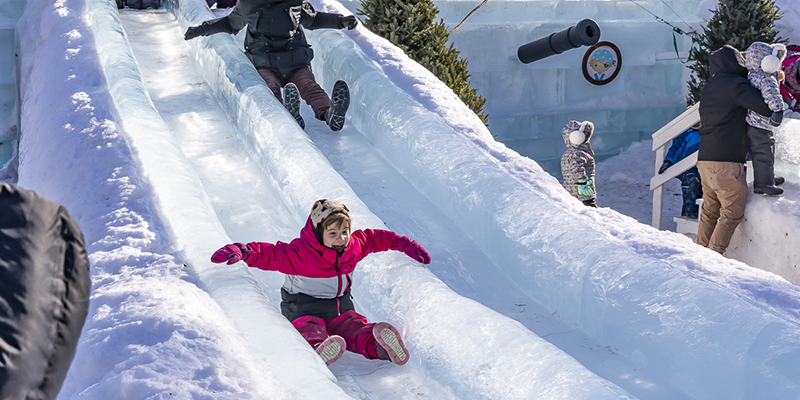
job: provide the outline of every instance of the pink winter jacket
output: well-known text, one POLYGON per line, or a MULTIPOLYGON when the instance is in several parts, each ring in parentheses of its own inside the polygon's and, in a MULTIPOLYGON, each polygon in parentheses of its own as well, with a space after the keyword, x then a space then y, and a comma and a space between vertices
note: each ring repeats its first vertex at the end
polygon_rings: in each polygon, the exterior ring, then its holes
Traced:
MULTIPOLYGON (((783 70, 785 74, 785 80, 781 83, 780 90, 781 95, 786 99, 792 109, 796 111, 800 109, 800 85, 800 81, 798 78, 800 75, 800 52, 791 53, 791 51, 782 64, 783 70)), ((787 50, 793 47, 797 50, 800 50, 797 46, 790 46, 787 46, 787 50)))
POLYGON ((333 298, 341 296, 351 285, 352 281, 350 277, 358 262, 371 253, 393 250, 399 250, 406 244, 411 242, 410 238, 398 235, 392 231, 375 229, 357 230, 351 234, 348 246, 344 250, 339 258, 336 250, 326 247, 320 243, 314 234, 310 217, 301 231, 300 237, 288 243, 278 242, 274 244, 259 242, 248 243, 251 252, 245 260, 248 266, 270 271, 276 271, 287 274, 284 289, 291 294, 303 293, 318 298, 333 298))

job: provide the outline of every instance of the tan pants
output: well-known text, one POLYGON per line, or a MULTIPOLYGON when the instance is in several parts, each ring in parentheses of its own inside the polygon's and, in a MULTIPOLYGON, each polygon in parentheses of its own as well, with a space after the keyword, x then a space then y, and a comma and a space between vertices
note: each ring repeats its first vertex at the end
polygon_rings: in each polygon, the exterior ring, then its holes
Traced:
POLYGON ((701 177, 704 200, 700 216, 697 240, 698 244, 711 249, 722 255, 725 251, 737 226, 743 220, 747 194, 747 188, 744 164, 730 162, 698 161, 697 166, 701 177))

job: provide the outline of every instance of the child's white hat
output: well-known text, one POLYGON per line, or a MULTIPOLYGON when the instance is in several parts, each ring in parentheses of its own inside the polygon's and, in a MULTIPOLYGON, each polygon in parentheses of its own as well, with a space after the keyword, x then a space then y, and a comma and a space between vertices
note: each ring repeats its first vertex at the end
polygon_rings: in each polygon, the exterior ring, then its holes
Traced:
POLYGON ((772 45, 772 53, 764 57, 761 61, 761 67, 764 72, 769 73, 774 73, 780 70, 781 64, 786 54, 786 47, 782 44, 778 43, 772 45))
POLYGON ((349 210, 342 202, 335 200, 322 199, 315 201, 310 214, 310 216, 313 228, 317 228, 320 222, 333 213, 342 213, 349 216, 349 210))
POLYGON ((570 121, 563 129, 569 133, 568 139, 572 144, 579 145, 585 142, 591 135, 593 133, 594 125, 592 122, 588 121, 579 122, 575 121, 570 121))

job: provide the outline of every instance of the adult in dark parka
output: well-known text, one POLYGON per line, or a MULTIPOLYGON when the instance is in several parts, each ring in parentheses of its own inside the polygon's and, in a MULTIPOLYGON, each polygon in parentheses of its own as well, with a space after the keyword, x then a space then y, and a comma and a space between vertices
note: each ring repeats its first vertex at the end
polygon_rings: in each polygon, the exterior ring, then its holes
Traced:
POLYGON ((67 374, 88 310, 90 290, 90 273, 83 235, 75 221, 64 207, 35 193, 4 183, 0 183, 0 399, 7 400, 40 399, 55 399, 67 374))
POLYGON ((299 99, 296 92, 313 108, 316 119, 325 121, 334 132, 342 128, 349 103, 349 89, 344 81, 336 81, 330 98, 316 82, 310 68, 313 52, 302 29, 354 29, 358 23, 355 16, 321 12, 315 10, 309 0, 239 0, 231 13, 223 18, 207 21, 198 26, 189 27, 184 35, 185 40, 220 33, 235 34, 247 26, 244 42, 245 53, 273 93, 303 128, 305 124, 299 114, 299 99), (292 91, 282 94, 280 89, 284 86, 292 91))
POLYGON ((747 193, 744 165, 748 148, 745 119, 748 109, 767 116, 772 115, 772 111, 764 101, 760 91, 752 86, 747 79, 744 56, 732 46, 726 45, 710 54, 709 63, 711 76, 707 80, 701 93, 699 110, 702 126, 699 131, 700 140, 697 166, 701 176, 704 199, 699 221, 697 243, 720 253, 724 253, 737 226, 743 220, 747 193))

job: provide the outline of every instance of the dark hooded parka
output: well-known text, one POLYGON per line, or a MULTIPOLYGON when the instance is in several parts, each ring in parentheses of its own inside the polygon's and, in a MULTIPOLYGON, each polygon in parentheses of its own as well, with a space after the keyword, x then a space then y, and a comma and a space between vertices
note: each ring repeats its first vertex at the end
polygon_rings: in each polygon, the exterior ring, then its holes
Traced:
POLYGON ((0 183, 0 399, 55 399, 62 385, 74 355, 78 340, 87 315, 91 285, 88 260, 83 236, 76 222, 64 207, 35 193, 4 183, 0 183))
POLYGON ((313 52, 304 35, 303 28, 312 30, 325 28, 342 29, 341 14, 317 12, 308 0, 240 0, 229 15, 218 20, 207 21, 202 24, 206 36, 218 33, 228 33, 235 34, 247 26, 244 44, 246 54, 257 69, 269 69, 283 79, 288 78, 297 69, 309 66, 313 56, 313 52))
POLYGON ((765 102, 760 91, 752 86, 748 80, 744 57, 738 50, 731 46, 726 45, 710 54, 709 61, 710 76, 702 90, 699 110, 702 126, 699 131, 700 139, 698 161, 713 161, 745 163, 747 150, 746 120, 748 108, 768 118, 773 112, 765 102))

